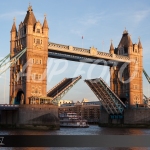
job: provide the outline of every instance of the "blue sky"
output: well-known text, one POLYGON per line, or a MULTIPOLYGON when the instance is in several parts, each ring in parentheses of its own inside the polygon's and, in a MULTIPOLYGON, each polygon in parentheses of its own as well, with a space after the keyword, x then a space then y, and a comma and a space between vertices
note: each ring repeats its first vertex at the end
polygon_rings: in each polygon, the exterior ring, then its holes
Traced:
MULTIPOLYGON (((4 57, 9 53, 10 49, 10 32, 12 25, 14 16, 16 20, 17 27, 24 18, 30 1, 37 20, 41 21, 42 24, 44 19, 44 14, 47 14, 47 18, 49 26, 49 41, 79 47, 89 48, 92 46, 96 47, 99 51, 103 51, 108 52, 110 45, 110 40, 113 40, 114 47, 117 47, 118 45, 125 27, 131 35, 132 40, 133 44, 138 42, 138 37, 140 36, 143 47, 143 65, 148 74, 150 75, 149 63, 150 55, 150 1, 146 0, 140 1, 131 0, 129 1, 123 0, 119 1, 97 0, 92 1, 88 0, 42 0, 44 1, 30 0, 31 1, 23 0, 25 1, 15 0, 11 1, 5 0, 6 1, 1 1, 0 10, 0 57, 4 57), (82 35, 84 38, 82 41, 82 35)), ((53 76, 51 74, 52 67, 51 64, 55 64, 59 61, 55 59, 49 59, 48 71, 48 75, 47 90, 51 88, 61 80, 66 77, 72 77, 81 74, 83 77, 67 94, 63 99, 71 99, 75 101, 81 101, 84 97, 92 101, 97 99, 89 88, 84 81, 84 79, 102 77, 109 85, 109 69, 108 67, 77 63, 72 61, 67 62, 67 66, 61 74, 53 76), (82 72, 78 72, 76 68, 82 68, 82 72)), ((9 71, 7 71, 6 76, 6 84, 5 81, 5 75, 3 74, 0 79, 1 85, 0 91, 1 97, 0 103, 8 103, 9 87, 9 71)), ((144 93, 148 96, 150 96, 150 87, 143 74, 143 83, 144 93)), ((66 62, 60 62, 59 69, 63 67, 66 62)))

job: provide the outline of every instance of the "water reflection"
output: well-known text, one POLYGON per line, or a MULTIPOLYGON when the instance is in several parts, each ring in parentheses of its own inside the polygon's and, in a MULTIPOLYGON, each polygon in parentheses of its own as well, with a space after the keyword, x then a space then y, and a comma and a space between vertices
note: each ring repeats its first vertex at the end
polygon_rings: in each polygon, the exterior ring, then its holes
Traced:
MULTIPOLYGON (((59 130, 54 131, 42 130, 18 130, 20 129, 14 130, 2 130, 0 131, 0 135, 150 135, 150 131, 149 129, 131 128, 102 128, 95 125, 93 125, 88 128, 62 128, 59 130)), ((53 148, 55 147, 49 148, 41 148, 37 147, 31 148, 2 148, 2 150, 150 150, 150 148, 141 148, 137 147, 131 148, 109 148, 101 147, 97 148, 89 147, 71 147, 69 148, 63 147, 58 148, 60 147, 53 148)))
POLYGON ((41 148, 37 147, 31 148, 32 147, 28 148, 29 147, 25 148, 4 148, 1 150, 150 150, 150 148, 141 148, 137 147, 131 148, 110 148, 98 147, 94 148, 84 147, 74 147, 68 148, 64 147, 50 148, 41 148))

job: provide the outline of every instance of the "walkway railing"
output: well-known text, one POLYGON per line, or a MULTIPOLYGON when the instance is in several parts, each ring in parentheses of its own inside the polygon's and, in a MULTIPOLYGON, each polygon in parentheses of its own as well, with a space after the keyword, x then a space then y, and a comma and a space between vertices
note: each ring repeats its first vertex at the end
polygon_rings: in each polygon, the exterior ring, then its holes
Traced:
POLYGON ((107 60, 111 60, 121 62, 125 62, 130 63, 130 58, 128 56, 124 56, 120 55, 112 54, 104 52, 101 52, 96 49, 97 48, 92 47, 89 49, 75 47, 67 45, 60 44, 49 42, 48 45, 48 51, 51 52, 56 52, 70 54, 74 55, 83 56, 94 58, 107 60))

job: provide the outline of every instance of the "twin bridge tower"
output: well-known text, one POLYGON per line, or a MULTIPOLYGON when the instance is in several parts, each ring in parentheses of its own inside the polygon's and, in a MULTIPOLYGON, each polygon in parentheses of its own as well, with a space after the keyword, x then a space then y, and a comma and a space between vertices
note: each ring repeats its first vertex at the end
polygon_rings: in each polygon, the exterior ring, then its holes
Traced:
POLYGON ((98 65, 106 65, 110 67, 110 88, 122 101, 124 103, 128 102, 130 105, 139 104, 143 103, 143 89, 142 85, 143 59, 142 53, 143 49, 139 38, 138 44, 133 44, 131 39, 127 31, 124 31, 120 42, 116 49, 111 42, 109 53, 101 52, 94 48, 86 49, 54 43, 49 42, 49 30, 46 15, 42 24, 36 20, 31 6, 29 6, 26 15, 24 19, 20 24, 18 30, 17 30, 15 22, 13 23, 11 31, 10 50, 11 58, 18 54, 22 49, 26 48, 26 51, 23 56, 19 59, 15 65, 11 66, 10 71, 10 104, 31 104, 36 103, 37 99, 47 100, 51 100, 51 96, 47 92, 47 61, 48 57, 59 58, 65 58, 69 60, 76 61, 80 61, 82 58, 83 62, 93 63, 95 60, 104 60, 109 63, 105 64, 103 61, 99 61, 98 65))

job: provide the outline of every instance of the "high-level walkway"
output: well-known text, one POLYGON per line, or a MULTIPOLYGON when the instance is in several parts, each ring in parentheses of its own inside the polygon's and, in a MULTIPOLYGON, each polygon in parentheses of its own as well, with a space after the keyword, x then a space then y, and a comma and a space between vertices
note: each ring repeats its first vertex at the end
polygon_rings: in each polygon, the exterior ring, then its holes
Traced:
POLYGON ((89 49, 80 48, 71 46, 65 45, 49 42, 48 45, 48 56, 54 58, 60 58, 58 59, 64 58, 68 60, 83 62, 88 63, 94 63, 98 65, 102 65, 109 66, 117 65, 118 62, 126 63, 130 63, 130 58, 126 56, 113 54, 98 51, 96 48, 92 47, 89 49))
POLYGON ((125 105, 119 98, 108 86, 102 78, 99 78, 95 79, 85 80, 85 81, 87 84, 91 89, 100 101, 103 106, 109 115, 110 114, 122 114, 125 107, 126 107, 125 105))
POLYGON ((54 103, 58 103, 59 100, 73 87, 73 84, 74 86, 77 82, 78 81, 81 79, 81 76, 77 76, 79 77, 71 78, 65 78, 50 90, 47 92, 47 96, 50 97, 51 97, 51 101, 54 103))

